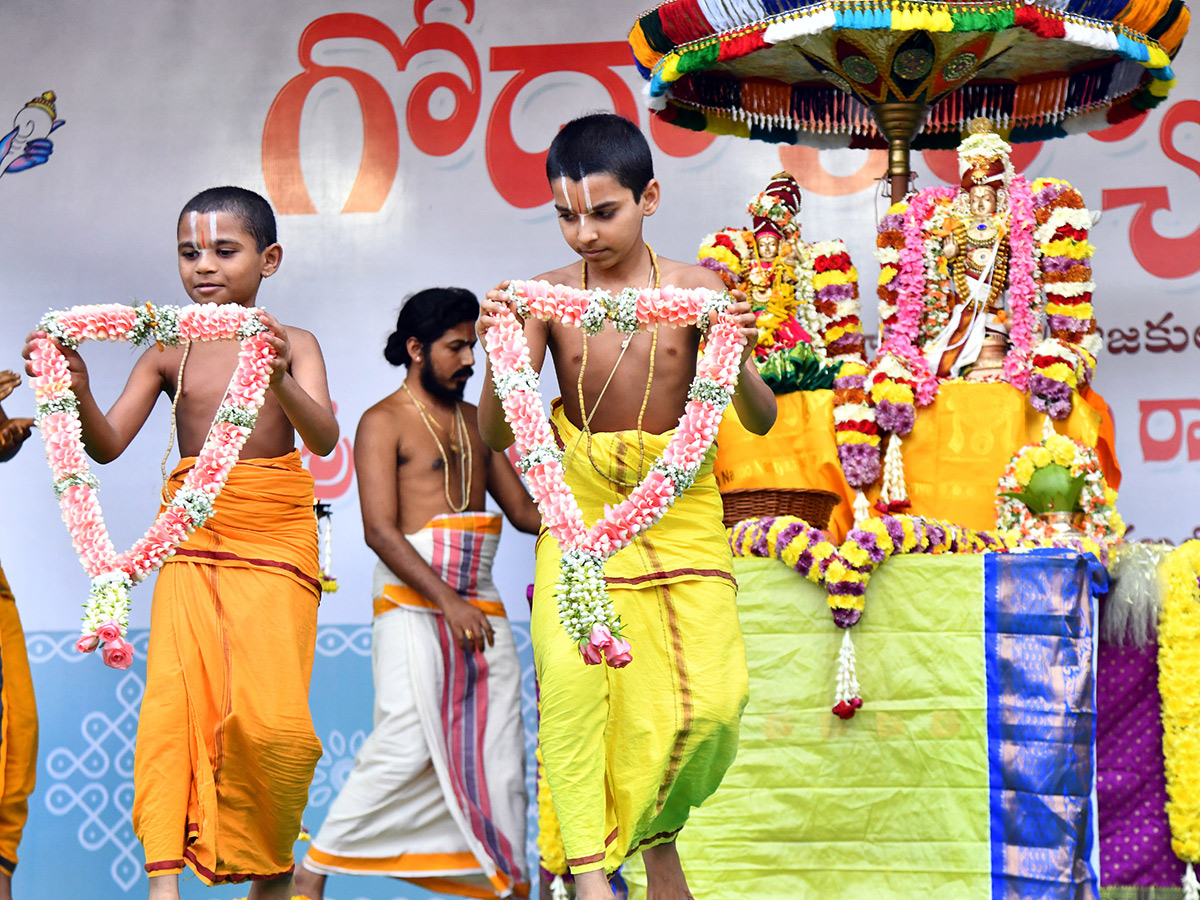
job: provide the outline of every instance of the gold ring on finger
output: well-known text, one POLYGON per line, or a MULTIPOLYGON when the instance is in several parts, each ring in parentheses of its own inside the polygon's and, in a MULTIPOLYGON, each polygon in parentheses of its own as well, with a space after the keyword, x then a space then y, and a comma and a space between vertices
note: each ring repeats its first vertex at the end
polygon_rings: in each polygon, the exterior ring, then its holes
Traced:
POLYGON ((464 629, 464 636, 467 640, 471 640, 473 637, 471 629, 464 629))

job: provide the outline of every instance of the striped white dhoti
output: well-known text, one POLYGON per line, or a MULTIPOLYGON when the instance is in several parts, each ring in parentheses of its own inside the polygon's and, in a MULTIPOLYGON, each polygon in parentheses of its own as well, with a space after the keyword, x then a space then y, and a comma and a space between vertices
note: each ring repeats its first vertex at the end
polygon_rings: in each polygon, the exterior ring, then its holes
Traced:
POLYGON ((524 731, 521 715, 521 673, 512 634, 490 572, 502 521, 495 512, 440 515, 407 539, 447 583, 488 615, 495 634, 495 645, 467 655, 455 642, 433 604, 406 586, 380 561, 374 582, 373 669, 375 688, 375 726, 356 758, 355 767, 311 845, 304 867, 319 873, 374 874, 401 878, 436 891, 474 897, 507 897, 528 887, 524 861, 525 832, 524 731))

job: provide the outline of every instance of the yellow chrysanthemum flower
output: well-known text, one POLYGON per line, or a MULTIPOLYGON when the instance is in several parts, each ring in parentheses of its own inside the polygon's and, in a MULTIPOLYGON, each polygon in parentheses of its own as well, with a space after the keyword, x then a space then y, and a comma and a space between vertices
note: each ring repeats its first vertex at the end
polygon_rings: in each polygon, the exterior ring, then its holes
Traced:
POLYGON ((1044 447, 1038 446, 1030 449, 1026 456, 1035 467, 1040 469, 1049 465, 1052 461, 1051 452, 1044 447))

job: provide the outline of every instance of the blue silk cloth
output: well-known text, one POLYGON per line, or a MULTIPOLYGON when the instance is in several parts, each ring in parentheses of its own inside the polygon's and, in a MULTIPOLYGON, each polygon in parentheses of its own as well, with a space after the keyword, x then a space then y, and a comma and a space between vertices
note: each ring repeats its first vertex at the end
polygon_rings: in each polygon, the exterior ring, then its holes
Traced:
POLYGON ((1095 757, 1094 594, 1107 590, 1103 570, 1093 558, 1062 550, 1042 550, 1020 554, 988 554, 985 558, 985 644, 993 900, 1087 900, 1098 896, 1094 783, 1095 757))

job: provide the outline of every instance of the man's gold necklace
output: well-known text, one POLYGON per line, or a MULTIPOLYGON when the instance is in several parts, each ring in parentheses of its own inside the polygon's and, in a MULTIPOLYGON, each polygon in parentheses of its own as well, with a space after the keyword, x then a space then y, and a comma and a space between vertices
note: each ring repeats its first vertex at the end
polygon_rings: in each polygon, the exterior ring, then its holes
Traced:
POLYGON ((434 425, 445 430, 435 419, 431 422, 432 416, 426 412, 424 405, 411 391, 405 381, 400 386, 413 401, 423 423, 436 444, 443 463, 444 494, 447 505, 453 512, 458 513, 465 511, 470 502, 473 464, 473 452, 469 436, 459 402, 455 404, 454 434, 449 436, 451 453, 457 451, 454 442, 456 437, 461 448, 460 459, 460 496, 461 502, 457 504, 452 501, 449 486, 450 482, 449 459, 446 450, 434 429, 434 425))
MULTIPOLYGON (((586 438, 588 458, 594 470, 613 485, 624 487, 624 482, 615 480, 596 463, 593 454, 590 424, 625 354, 635 332, 627 335, 622 344, 622 349, 592 408, 591 413, 587 413, 583 391, 584 376, 588 357, 588 335, 584 331, 580 372, 577 381, 578 401, 583 428, 580 436, 568 457, 568 464, 580 440, 586 438)), ((639 452, 638 481, 641 480, 645 454, 642 426, 652 384, 659 330, 656 324, 652 332, 652 341, 646 387, 637 420, 639 452)), ((651 271, 647 285, 656 289, 660 286, 660 271, 655 250, 646 242, 646 247, 650 255, 651 271)), ((587 290, 587 261, 583 259, 581 277, 581 289, 587 290)))

